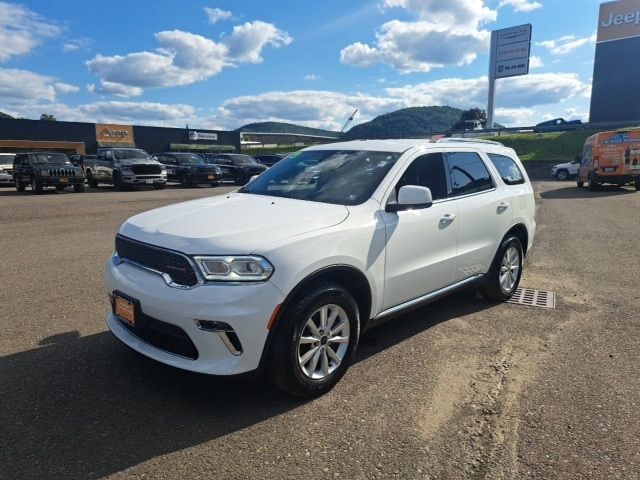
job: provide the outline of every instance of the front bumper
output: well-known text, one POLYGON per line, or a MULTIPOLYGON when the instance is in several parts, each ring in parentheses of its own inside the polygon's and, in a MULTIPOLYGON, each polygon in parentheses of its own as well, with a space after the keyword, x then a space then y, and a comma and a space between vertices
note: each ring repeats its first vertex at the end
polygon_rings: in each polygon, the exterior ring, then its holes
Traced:
POLYGON ((86 178, 82 177, 65 177, 67 181, 63 181, 61 177, 43 176, 38 178, 43 187, 60 186, 71 186, 73 185, 84 184, 86 178))
POLYGON ((129 185, 143 185, 166 184, 167 182, 167 175, 131 175, 123 174, 122 179, 123 183, 129 185))
POLYGON ((5 175, 0 175, 0 185, 14 185, 15 183, 13 177, 5 175))
POLYGON ((106 267, 106 284, 110 295, 117 291, 138 301, 142 312, 153 319, 180 327, 193 343, 198 353, 197 358, 193 360, 159 348, 148 343, 129 329, 111 312, 107 318, 107 324, 112 333, 131 348, 148 357, 178 368, 212 375, 236 375, 258 369, 269 331, 267 325, 276 306, 283 302, 285 296, 276 286, 269 282, 242 285, 222 284, 208 284, 185 290, 169 287, 160 275, 126 263, 116 265, 110 258, 106 267), (202 330, 196 325, 196 320, 227 323, 233 330, 242 347, 242 354, 234 354, 221 336, 215 332, 202 330))
POLYGON ((210 172, 199 172, 195 173, 192 173, 188 176, 190 183, 197 184, 203 184, 218 183, 222 181, 221 175, 210 172))

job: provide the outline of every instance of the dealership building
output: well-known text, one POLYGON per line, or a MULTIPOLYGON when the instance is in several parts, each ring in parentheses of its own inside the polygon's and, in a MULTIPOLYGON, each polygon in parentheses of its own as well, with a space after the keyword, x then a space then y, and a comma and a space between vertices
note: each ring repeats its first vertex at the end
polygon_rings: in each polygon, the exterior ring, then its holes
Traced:
POLYGON ((183 128, 170 128, 146 126, 69 122, 0 118, 0 152, 16 152, 37 150, 58 151, 70 154, 94 154, 98 147, 138 147, 150 153, 168 151, 197 152, 240 152, 240 132, 183 128))
POLYGON ((590 122, 631 122, 640 121, 640 96, 638 88, 640 76, 640 63, 637 56, 640 51, 640 0, 620 0, 601 4, 600 10, 594 68, 590 116, 590 122))

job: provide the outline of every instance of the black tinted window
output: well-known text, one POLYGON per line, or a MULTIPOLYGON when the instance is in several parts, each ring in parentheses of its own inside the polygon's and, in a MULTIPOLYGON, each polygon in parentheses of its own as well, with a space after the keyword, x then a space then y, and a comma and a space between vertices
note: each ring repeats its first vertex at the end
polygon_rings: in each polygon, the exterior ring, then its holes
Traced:
POLYGON ((494 154, 490 154, 488 155, 504 182, 508 185, 524 184, 524 178, 518 166, 512 158, 506 156, 494 154))
POLYGON ((396 186, 396 196, 401 187, 407 185, 413 185, 427 187, 431 190, 433 200, 446 198, 448 193, 443 155, 439 153, 435 153, 422 156, 414 160, 404 173, 396 186))
POLYGON ((493 188, 493 184, 490 174, 479 155, 473 152, 455 152, 447 154, 452 186, 452 196, 458 196, 465 195, 479 192, 493 188))

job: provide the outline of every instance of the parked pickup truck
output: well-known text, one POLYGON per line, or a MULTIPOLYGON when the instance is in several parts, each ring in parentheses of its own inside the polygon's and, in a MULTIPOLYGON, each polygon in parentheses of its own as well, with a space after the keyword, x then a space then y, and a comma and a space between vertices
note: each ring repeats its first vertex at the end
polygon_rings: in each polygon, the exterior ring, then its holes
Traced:
POLYGON ((166 186, 167 178, 166 168, 161 163, 153 159, 145 150, 134 148, 98 148, 96 159, 86 159, 84 163, 85 174, 90 187, 95 188, 101 183, 112 184, 117 191, 133 186, 151 186, 155 189, 162 189, 166 186))

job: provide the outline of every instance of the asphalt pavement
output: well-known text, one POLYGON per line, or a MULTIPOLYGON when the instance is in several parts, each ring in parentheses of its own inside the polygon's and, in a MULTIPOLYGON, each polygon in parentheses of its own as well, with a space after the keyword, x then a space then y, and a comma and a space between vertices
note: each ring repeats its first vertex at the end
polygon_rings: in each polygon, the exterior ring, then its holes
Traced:
POLYGON ((383 325, 364 336, 354 365, 334 390, 321 398, 306 402, 285 396, 262 380, 222 380, 172 369, 135 354, 108 333, 105 325, 108 303, 103 281, 104 264, 112 253, 115 233, 123 220, 136 213, 180 201, 228 192, 230 187, 118 192, 106 187, 83 194, 50 192, 40 196, 0 188, 0 479, 192 478, 233 479, 419 479, 591 479, 640 479, 640 316, 638 312, 640 257, 640 192, 612 187, 596 193, 577 189, 574 182, 536 181, 538 234, 526 265, 522 286, 552 290, 558 295, 555 310, 485 302, 466 291, 383 325))

